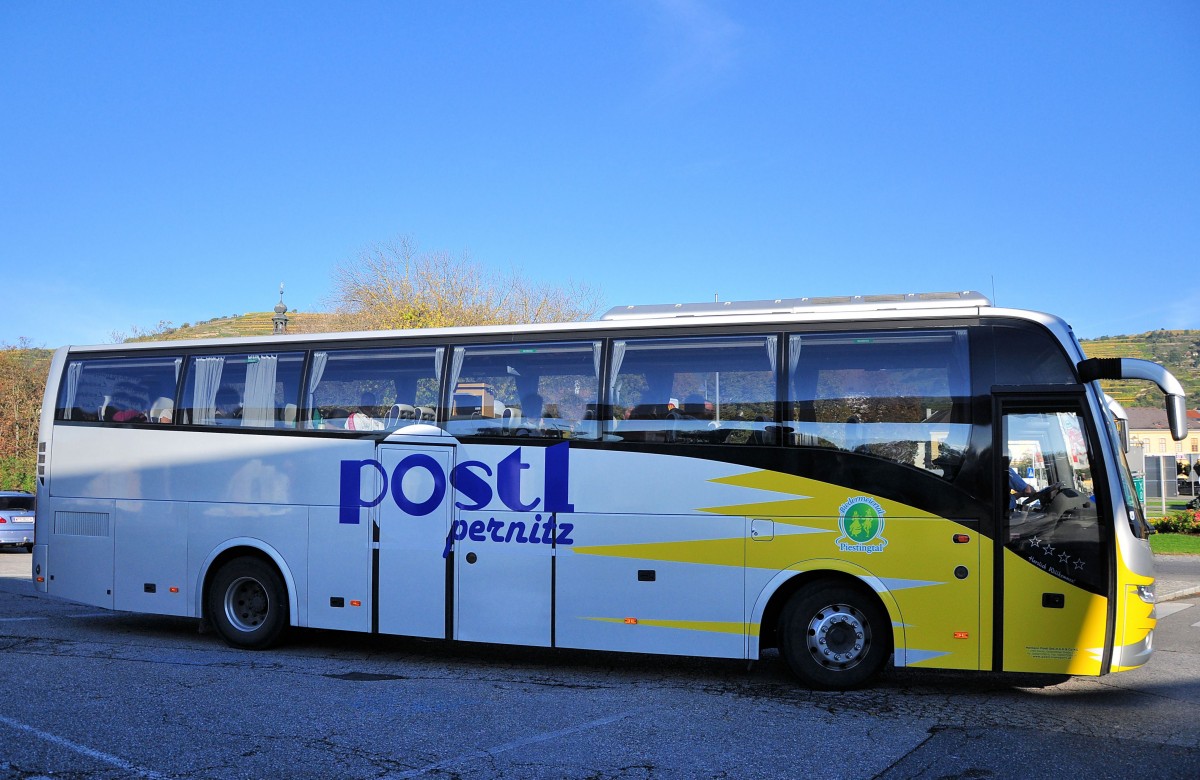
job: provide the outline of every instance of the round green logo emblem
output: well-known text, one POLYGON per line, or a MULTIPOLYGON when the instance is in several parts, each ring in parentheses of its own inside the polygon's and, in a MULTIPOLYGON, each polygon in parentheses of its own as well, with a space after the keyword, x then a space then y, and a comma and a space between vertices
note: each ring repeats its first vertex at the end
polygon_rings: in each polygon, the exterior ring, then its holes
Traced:
POLYGON ((878 502, 868 496, 858 496, 850 499, 840 507, 839 525, 843 536, 835 541, 843 552, 864 552, 869 553, 880 552, 887 546, 887 540, 882 537, 885 512, 878 502))

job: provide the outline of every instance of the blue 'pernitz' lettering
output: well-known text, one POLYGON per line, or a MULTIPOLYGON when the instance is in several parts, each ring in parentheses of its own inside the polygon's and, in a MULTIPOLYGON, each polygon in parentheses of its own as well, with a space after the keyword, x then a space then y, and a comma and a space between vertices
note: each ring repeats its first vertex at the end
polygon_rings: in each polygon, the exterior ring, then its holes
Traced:
POLYGON ((460 519, 454 521, 447 535, 442 557, 446 558, 456 542, 468 539, 477 542, 489 541, 498 543, 539 544, 565 546, 573 545, 574 540, 570 537, 575 525, 567 522, 557 522, 553 517, 544 519, 540 513, 534 515, 532 521, 528 526, 524 520, 500 521, 493 517, 485 521, 480 519, 469 521, 460 519))

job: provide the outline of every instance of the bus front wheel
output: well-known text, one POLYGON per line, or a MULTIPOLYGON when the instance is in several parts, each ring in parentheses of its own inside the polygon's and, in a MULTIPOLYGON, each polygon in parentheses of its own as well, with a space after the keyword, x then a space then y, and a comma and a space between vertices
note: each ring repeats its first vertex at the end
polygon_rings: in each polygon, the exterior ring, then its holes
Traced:
POLYGON ((222 566, 213 577, 207 593, 207 615, 213 626, 228 644, 245 649, 264 649, 274 644, 287 624, 288 616, 286 592, 282 579, 273 566, 257 558, 246 557, 234 559, 222 566))
POLYGON ((836 583, 819 583, 800 590, 792 596, 784 608, 781 618, 781 651, 789 666, 802 682, 810 687, 828 690, 843 690, 857 687, 869 681, 880 672, 888 656, 890 628, 886 613, 878 601, 860 589, 836 583))

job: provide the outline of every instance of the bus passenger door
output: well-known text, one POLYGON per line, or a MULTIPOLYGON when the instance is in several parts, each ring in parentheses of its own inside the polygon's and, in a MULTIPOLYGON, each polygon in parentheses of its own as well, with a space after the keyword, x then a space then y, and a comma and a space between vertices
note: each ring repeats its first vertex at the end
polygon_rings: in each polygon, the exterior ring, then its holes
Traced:
POLYGON ((446 550, 454 498, 449 476, 453 468, 454 451, 452 447, 389 445, 379 446, 379 457, 384 473, 380 475, 377 495, 381 495, 376 532, 378 551, 375 595, 379 633, 438 638, 447 638, 447 565, 446 550))
POLYGON ((1035 398, 1028 396, 1001 398, 996 453, 999 514, 996 570, 1000 577, 996 615, 1000 616, 1003 671, 1095 675, 1108 671, 1111 637, 1109 554, 1112 536, 1103 496, 1097 496, 1093 480, 1096 447, 1080 393, 1035 398))

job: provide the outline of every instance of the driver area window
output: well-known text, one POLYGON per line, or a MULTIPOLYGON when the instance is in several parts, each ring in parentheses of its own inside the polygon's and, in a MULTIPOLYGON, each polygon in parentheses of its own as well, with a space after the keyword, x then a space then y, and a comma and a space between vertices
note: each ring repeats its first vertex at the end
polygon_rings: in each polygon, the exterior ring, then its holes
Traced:
POLYGON ((1104 593, 1105 573, 1102 541, 1104 536, 1097 507, 1091 457, 1082 418, 1075 411, 1006 411, 1003 417, 1002 477, 1008 489, 1006 513, 1007 529, 1004 545, 1012 552, 1053 576, 1096 593, 1104 593))

